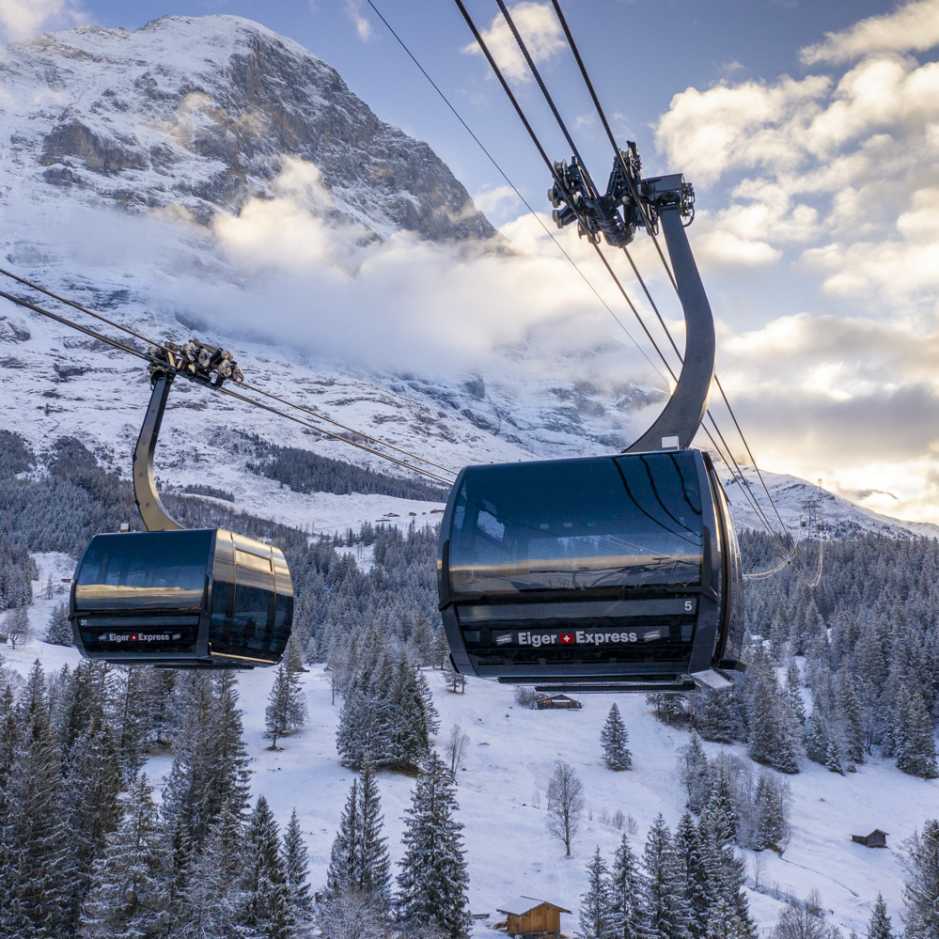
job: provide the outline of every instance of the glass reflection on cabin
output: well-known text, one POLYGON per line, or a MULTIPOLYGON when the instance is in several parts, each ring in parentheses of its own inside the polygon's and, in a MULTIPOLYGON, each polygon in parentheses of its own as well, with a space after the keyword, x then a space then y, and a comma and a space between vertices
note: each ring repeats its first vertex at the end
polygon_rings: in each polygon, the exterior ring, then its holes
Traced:
POLYGON ((77 610, 176 609, 199 609, 202 604, 211 557, 213 531, 194 531, 103 535, 95 538, 84 555, 77 577, 75 600, 77 610))
POLYGON ((449 559, 450 589, 456 594, 514 594, 529 591, 661 586, 679 588, 699 586, 703 548, 702 510, 696 463, 690 453, 675 452, 475 468, 467 472, 454 504, 449 559))

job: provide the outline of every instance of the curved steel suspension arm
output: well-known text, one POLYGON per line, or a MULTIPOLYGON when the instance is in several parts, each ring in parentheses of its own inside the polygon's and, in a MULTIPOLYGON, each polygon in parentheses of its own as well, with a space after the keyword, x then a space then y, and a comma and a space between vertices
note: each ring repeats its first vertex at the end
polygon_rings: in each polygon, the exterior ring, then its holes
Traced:
POLYGON ((169 513, 161 501, 156 485, 153 461, 164 412, 175 374, 172 370, 156 369, 151 374, 152 388, 150 400, 133 455, 133 481, 135 501, 145 528, 149 531, 171 531, 183 528, 169 513))
MULTIPOLYGON (((684 361, 677 385, 664 409, 652 426, 623 452, 640 452, 690 446, 706 412, 708 395, 714 373, 715 351, 715 332, 712 312, 687 236, 678 204, 659 204, 658 212, 676 281, 685 321, 685 348, 684 361)), ((649 180, 653 185, 660 180, 649 180)))

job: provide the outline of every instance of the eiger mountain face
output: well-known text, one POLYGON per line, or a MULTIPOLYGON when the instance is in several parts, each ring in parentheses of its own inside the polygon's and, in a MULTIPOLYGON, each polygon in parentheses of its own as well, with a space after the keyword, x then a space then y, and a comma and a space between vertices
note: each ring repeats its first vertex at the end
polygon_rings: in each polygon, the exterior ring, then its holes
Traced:
POLYGON ((62 189, 90 193, 132 209, 184 206, 205 223, 219 207, 235 212, 249 196, 263 193, 288 156, 313 162, 341 209, 378 232, 402 228, 432 239, 490 238, 495 232, 472 204, 466 191, 429 147, 382 122, 350 91, 336 71, 298 45, 248 21, 232 17, 166 17, 137 30, 85 28, 48 36, 10 49, 0 63, 3 108, 26 118, 2 144, 28 177, 62 189))

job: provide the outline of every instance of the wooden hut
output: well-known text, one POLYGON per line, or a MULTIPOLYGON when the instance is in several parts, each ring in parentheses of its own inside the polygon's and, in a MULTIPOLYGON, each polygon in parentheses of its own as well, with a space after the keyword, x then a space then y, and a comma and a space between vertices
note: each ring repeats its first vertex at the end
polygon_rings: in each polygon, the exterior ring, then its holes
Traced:
POLYGON ((515 939, 561 939, 561 913, 570 914, 571 911, 544 900, 523 896, 510 900, 503 908, 499 908, 498 912, 506 916, 505 931, 515 939))
POLYGON ((870 848, 887 848, 887 833, 879 829, 875 829, 867 835, 852 835, 852 841, 870 848))
POLYGON ((579 709, 583 707, 581 702, 567 695, 561 693, 550 695, 541 695, 536 699, 535 706, 538 709, 579 709))

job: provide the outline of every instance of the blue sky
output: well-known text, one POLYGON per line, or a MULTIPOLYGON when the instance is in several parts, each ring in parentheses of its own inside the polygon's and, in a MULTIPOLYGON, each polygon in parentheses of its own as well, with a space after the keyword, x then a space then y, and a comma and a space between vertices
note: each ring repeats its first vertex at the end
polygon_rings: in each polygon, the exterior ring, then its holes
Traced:
MULTIPOLYGON (((697 187, 699 213, 690 235, 719 321, 719 369, 764 465, 824 481, 876 510, 939 522, 939 121, 939 0, 908 0, 896 4, 869 0, 711 0, 705 3, 682 0, 565 0, 564 7, 618 135, 637 140, 648 171, 682 171, 697 187)), ((273 0, 264 4, 213 0, 0 0, 0 34, 14 39, 81 21, 133 28, 164 14, 239 14, 291 37, 338 69, 349 85, 385 120, 432 144, 508 238, 533 253, 551 252, 495 172, 362 0, 273 0)), ((469 35, 454 3, 375 0, 536 208, 544 210, 547 175, 484 61, 469 46, 469 35)), ((511 4, 595 176, 605 178, 612 158, 547 0, 516 0, 511 4)), ((551 156, 564 158, 567 149, 509 44, 494 0, 468 0, 471 11, 492 40, 551 156)), ((635 251, 669 315, 677 317, 646 244, 635 251)), ((586 247, 572 239, 571 249, 590 262, 586 247)))

